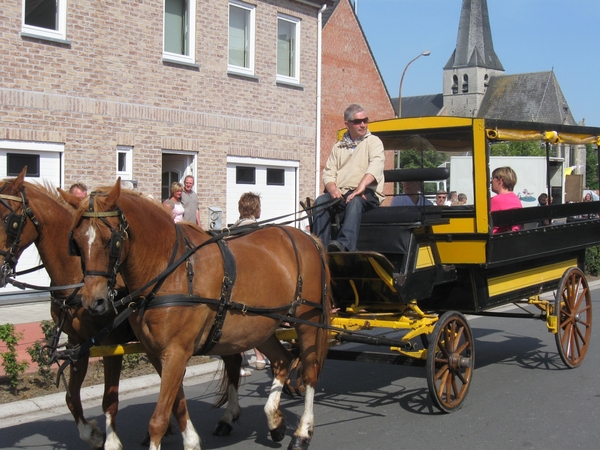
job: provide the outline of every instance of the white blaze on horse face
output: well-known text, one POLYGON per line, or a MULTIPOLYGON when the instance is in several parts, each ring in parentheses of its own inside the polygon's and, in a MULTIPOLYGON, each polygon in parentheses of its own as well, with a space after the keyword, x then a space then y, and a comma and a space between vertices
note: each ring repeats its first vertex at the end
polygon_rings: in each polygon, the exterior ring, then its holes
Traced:
POLYGON ((91 226, 89 226, 85 234, 86 237, 87 235, 88 241, 88 253, 87 257, 89 261, 91 258, 91 249, 93 244, 96 239, 96 231, 95 227, 91 226))

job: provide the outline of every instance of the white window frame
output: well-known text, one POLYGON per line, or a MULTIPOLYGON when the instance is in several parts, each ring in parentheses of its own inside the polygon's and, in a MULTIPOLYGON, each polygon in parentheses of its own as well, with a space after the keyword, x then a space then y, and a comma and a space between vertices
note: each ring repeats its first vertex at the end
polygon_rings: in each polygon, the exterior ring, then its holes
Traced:
MULTIPOLYGON (((300 19, 283 14, 278 14, 277 26, 277 30, 279 30, 279 25, 280 21, 285 21, 293 23, 295 27, 294 61, 295 73, 293 76, 280 75, 278 66, 276 70, 277 71, 276 80, 280 82, 295 84, 300 84, 300 41, 301 21, 300 19)), ((277 47, 279 47, 279 39, 277 35, 277 47)), ((277 48, 277 54, 280 50, 277 48)))
POLYGON ((253 76, 255 68, 255 42, 256 38, 255 33, 256 28, 255 24, 256 10, 256 6, 235 0, 230 0, 228 7, 228 44, 227 49, 228 71, 234 73, 253 76), (246 67, 235 65, 229 63, 229 57, 230 47, 229 43, 230 29, 230 12, 232 7, 239 8, 246 11, 249 16, 249 28, 248 33, 249 37, 248 50, 249 55, 248 58, 248 67, 246 67))
POLYGON ((22 0, 22 34, 30 36, 37 37, 44 39, 62 41, 66 41, 66 30, 67 8, 67 0, 56 0, 57 4, 57 16, 58 21, 57 25, 57 29, 51 29, 33 26, 25 23, 26 7, 26 0, 22 0))
POLYGON ((121 180, 126 181, 133 181, 133 147, 129 146, 122 146, 118 145, 116 151, 116 177, 121 177, 121 180), (125 154, 125 161, 126 171, 119 171, 119 154, 125 154))
POLYGON ((188 50, 187 54, 180 54, 166 51, 165 48, 166 20, 166 0, 163 0, 163 60, 166 61, 185 64, 195 64, 196 60, 195 58, 196 50, 196 16, 197 0, 187 0, 188 4, 188 27, 187 40, 188 50))

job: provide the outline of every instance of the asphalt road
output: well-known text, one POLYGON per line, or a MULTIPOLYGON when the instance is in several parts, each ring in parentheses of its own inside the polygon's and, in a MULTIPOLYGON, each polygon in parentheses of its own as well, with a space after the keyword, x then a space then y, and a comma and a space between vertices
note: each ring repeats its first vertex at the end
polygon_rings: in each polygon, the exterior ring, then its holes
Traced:
MULTIPOLYGON (((475 338, 476 368, 468 396, 461 409, 451 414, 441 414, 431 405, 424 368, 404 367, 328 360, 316 395, 315 410, 316 427, 311 449, 379 450, 394 448, 426 449, 439 448, 500 449, 597 449, 600 443, 600 431, 597 426, 600 415, 600 389, 597 382, 600 363, 600 346, 597 342, 600 326, 597 318, 593 328, 592 344, 584 362, 578 369, 566 369, 558 356, 554 336, 546 331, 545 322, 533 320, 477 317, 469 321, 475 338)), ((270 441, 263 409, 270 383, 268 371, 256 371, 245 380, 241 390, 242 417, 231 436, 223 438, 212 437, 211 431, 224 411, 211 409, 217 382, 210 380, 186 387, 189 408, 195 427, 201 435, 204 449, 286 448, 302 410, 302 399, 283 398, 282 408, 288 422, 288 435, 281 444, 270 441)), ((59 414, 0 428, 0 448, 48 450, 84 448, 70 414, 59 414)), ((118 419, 118 432, 125 449, 136 449, 144 435, 156 401, 156 393, 122 401, 118 419)), ((182 449, 182 437, 178 433, 163 440, 162 450, 182 449)), ((105 424, 98 402, 86 408, 88 417, 97 417, 100 424, 105 424)), ((593 290, 593 308, 598 311, 600 292, 593 290)))

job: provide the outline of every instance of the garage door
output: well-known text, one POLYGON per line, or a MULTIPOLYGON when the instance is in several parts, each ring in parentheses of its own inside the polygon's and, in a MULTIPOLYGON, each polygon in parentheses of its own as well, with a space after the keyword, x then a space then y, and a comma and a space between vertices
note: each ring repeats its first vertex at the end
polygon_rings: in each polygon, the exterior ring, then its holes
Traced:
MULTIPOLYGON (((61 186, 61 158, 63 150, 63 144, 47 144, 25 143, 10 141, 0 141, 0 179, 17 176, 25 164, 28 168, 28 175, 25 181, 42 183, 46 181, 57 187, 61 186)), ((16 271, 22 271, 41 264, 38 253, 33 244, 20 256, 16 271)), ((45 269, 37 271, 18 277, 19 281, 30 284, 41 286, 49 286, 50 280, 45 269)), ((25 294, 27 293, 8 284, 5 288, 0 289, 0 301, 15 297, 15 294, 25 294)))
MULTIPOLYGON (((298 193, 297 179, 298 163, 293 161, 282 161, 251 158, 229 157, 227 168, 227 202, 223 224, 232 224, 239 218, 238 203, 240 196, 246 192, 253 192, 261 196, 261 220, 273 218, 292 214, 298 211, 298 193)), ((276 220, 280 222, 290 220, 295 217, 291 216, 284 219, 276 220)))

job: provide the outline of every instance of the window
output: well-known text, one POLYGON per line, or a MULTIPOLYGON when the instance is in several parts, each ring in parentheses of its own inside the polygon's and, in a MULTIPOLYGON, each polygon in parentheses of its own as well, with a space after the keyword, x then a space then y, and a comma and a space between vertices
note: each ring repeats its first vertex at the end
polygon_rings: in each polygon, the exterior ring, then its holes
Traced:
POLYGON ((191 64, 195 62, 195 28, 196 6, 196 0, 164 0, 164 42, 163 59, 170 61, 191 64))
POLYGON ((458 79, 457 75, 454 75, 453 78, 453 83, 451 88, 452 92, 452 94, 457 94, 458 92, 458 79))
POLYGON ((8 176, 18 176, 24 167, 27 166, 27 170, 26 177, 40 177, 40 156, 33 154, 27 154, 7 153, 6 157, 7 165, 6 172, 8 176))
POLYGON ((133 159, 133 147, 125 146, 118 146, 116 156, 117 157, 116 164, 117 164, 116 171, 116 176, 121 178, 121 180, 133 181, 133 169, 132 165, 133 159))
POLYGON ((161 201, 164 201, 171 197, 170 191, 170 187, 173 182, 178 182, 181 178, 181 174, 176 171, 170 171, 166 172, 163 172, 162 176, 161 185, 161 201))
POLYGON ((286 16, 281 15, 278 19, 277 54, 277 80, 295 83, 299 83, 299 70, 300 54, 299 47, 300 25, 300 20, 286 16))
POLYGON ((23 0, 23 11, 22 34, 46 39, 64 41, 66 40, 66 18, 67 0, 23 0))
POLYGON ((267 185, 272 185, 285 186, 285 169, 266 168, 266 177, 267 185))
POLYGON ((249 75, 254 75, 255 18, 255 7, 241 2, 232 2, 229 3, 229 38, 228 49, 229 53, 228 60, 228 70, 249 75))
POLYGON ((247 166, 236 166, 236 184, 252 184, 252 185, 256 184, 256 168, 247 166))
POLYGON ((468 75, 464 73, 463 78, 462 91, 463 93, 467 93, 469 91, 468 80, 468 75))

